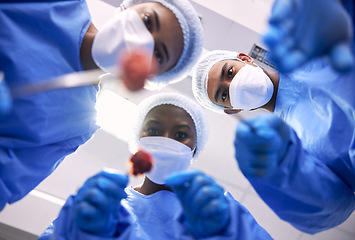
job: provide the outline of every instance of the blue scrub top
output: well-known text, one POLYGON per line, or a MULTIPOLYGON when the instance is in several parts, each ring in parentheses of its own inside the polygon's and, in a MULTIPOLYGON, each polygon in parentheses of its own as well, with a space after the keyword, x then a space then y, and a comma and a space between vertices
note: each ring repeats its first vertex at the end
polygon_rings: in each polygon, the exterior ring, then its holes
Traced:
MULTIPOLYGON (((274 112, 293 128, 291 135, 291 143, 286 154, 277 170, 272 175, 262 179, 249 178, 250 182, 261 197, 275 212, 281 218, 287 221, 300 230, 312 234, 337 226, 346 220, 355 211, 355 64, 349 74, 339 74, 333 70, 326 59, 319 58, 310 62, 301 69, 289 75, 281 75, 274 112)), ((343 4, 352 18, 354 28, 354 0, 342 0, 343 4)), ((355 57, 355 43, 353 39, 352 48, 355 57)))
MULTIPOLYGON (((150 195, 143 195, 135 191, 131 186, 125 189, 128 197, 121 201, 121 206, 119 210, 119 225, 123 227, 120 232, 120 236, 114 238, 95 236, 82 231, 78 228, 73 220, 72 209, 75 196, 69 197, 58 217, 40 237, 39 240, 45 240, 53 238, 58 239, 77 240, 81 239, 90 240, 106 240, 110 239, 123 240, 190 240, 195 239, 186 230, 183 226, 182 219, 183 210, 179 201, 173 192, 163 190, 150 195)), ((227 229, 218 235, 202 238, 206 240, 263 240, 272 239, 268 233, 258 224, 246 208, 234 199, 229 193, 225 193, 230 204, 231 220, 227 229)))
POLYGON ((249 178, 250 182, 262 198, 275 212, 281 218, 287 221, 300 230, 312 234, 334 227, 345 221, 355 209, 355 93, 355 65, 351 73, 339 74, 333 71, 326 59, 318 59, 307 64, 303 69, 288 75, 281 75, 276 103, 274 112, 293 128, 291 135, 291 143, 284 158, 278 168, 272 175, 262 179, 249 178))
MULTIPOLYGON (((95 105, 98 88, 94 85, 69 89, 54 90, 23 98, 15 99, 13 103, 13 108, 9 115, 0 117, 0 210, 8 203, 12 203, 22 198, 52 172, 65 157, 73 152, 90 138, 97 129, 95 105)), ((0 71, 5 72, 5 79, 10 88, 22 83, 33 83, 65 74, 79 71, 83 71, 80 58, 80 47, 84 36, 91 22, 91 17, 85 1, 59 1, 55 2, 5 3, 0 4, 0 71)))

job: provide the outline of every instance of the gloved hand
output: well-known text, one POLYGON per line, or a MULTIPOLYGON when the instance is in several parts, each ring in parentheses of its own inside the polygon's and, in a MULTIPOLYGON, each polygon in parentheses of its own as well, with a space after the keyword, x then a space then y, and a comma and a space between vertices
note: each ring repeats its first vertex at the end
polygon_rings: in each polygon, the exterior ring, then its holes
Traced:
POLYGON ((170 187, 177 196, 181 202, 184 210, 184 216, 185 218, 183 223, 187 230, 195 237, 206 237, 215 235, 220 233, 228 226, 230 218, 230 206, 224 194, 224 190, 210 177, 198 171, 186 171, 170 175, 166 180, 165 184, 170 187))
POLYGON ((235 141, 234 140, 235 152, 235 156, 238 162, 239 167, 245 176, 250 177, 264 177, 274 172, 285 154, 290 143, 290 128, 286 123, 276 116, 272 114, 265 114, 240 121, 237 127, 235 141), (246 120, 253 128, 244 123, 246 120))
POLYGON ((128 197, 124 190, 128 182, 128 175, 123 175, 101 171, 100 173, 88 179, 85 183, 79 190, 75 198, 73 209, 74 220, 78 228, 88 233, 105 237, 114 237, 117 233, 118 213, 121 199, 128 197))
POLYGON ((310 59, 325 55, 328 55, 335 70, 342 72, 350 70, 353 64, 354 60, 351 50, 351 43, 353 31, 351 19, 342 5, 335 0, 276 0, 274 4, 269 22, 269 29, 263 39, 270 51, 269 59, 275 63, 278 67, 280 72, 286 73, 292 71, 310 59))
POLYGON ((11 109, 12 104, 12 100, 11 95, 9 89, 6 84, 5 79, 4 81, 4 76, 3 72, 0 72, 0 117, 7 114, 11 109))

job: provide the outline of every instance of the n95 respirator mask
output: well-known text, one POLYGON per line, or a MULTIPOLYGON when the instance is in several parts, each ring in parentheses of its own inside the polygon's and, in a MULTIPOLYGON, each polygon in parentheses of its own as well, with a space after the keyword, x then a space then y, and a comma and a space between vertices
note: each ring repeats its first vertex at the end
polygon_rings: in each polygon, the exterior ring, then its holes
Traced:
POLYGON ((104 71, 114 74, 118 72, 121 66, 118 65, 119 61, 119 56, 124 52, 128 53, 135 49, 144 49, 147 55, 148 59, 152 59, 154 48, 154 40, 152 35, 148 30, 136 11, 131 9, 116 13, 109 21, 104 24, 101 30, 99 30, 94 39, 92 49, 92 57, 96 64, 104 71))
POLYGON ((264 72, 259 66, 255 67, 249 64, 245 63, 245 66, 242 67, 234 77, 231 82, 229 89, 230 102, 234 109, 248 110, 255 109, 264 105, 270 101, 273 94, 274 88, 273 84, 271 80, 264 72))
POLYGON ((187 170, 189 166, 193 156, 193 150, 189 147, 184 144, 172 139, 166 137, 154 136, 140 138, 139 144, 139 148, 150 153, 153 158, 153 166, 150 172, 146 173, 146 175, 149 179, 155 183, 160 184, 164 184, 164 179, 170 175, 170 174, 182 171, 187 170))

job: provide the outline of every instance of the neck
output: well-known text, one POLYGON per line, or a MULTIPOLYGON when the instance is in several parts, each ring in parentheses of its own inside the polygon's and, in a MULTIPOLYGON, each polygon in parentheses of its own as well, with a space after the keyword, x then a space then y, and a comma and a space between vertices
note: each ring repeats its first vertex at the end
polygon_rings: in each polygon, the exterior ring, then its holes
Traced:
POLYGON ((93 59, 92 56, 91 52, 94 39, 98 31, 95 26, 91 23, 83 39, 82 44, 80 50, 80 56, 82 65, 84 70, 89 70, 98 68, 93 59))
POLYGON ((277 95, 279 83, 279 73, 277 72, 264 72, 268 75, 272 82, 274 86, 274 91, 272 96, 269 102, 265 105, 260 108, 262 108, 267 110, 271 112, 273 112, 274 111, 277 95))
POLYGON ((171 191, 170 188, 169 188, 164 185, 157 184, 151 181, 149 178, 145 177, 144 181, 141 186, 134 187, 134 191, 135 190, 140 193, 144 195, 150 195, 159 191, 164 190, 171 191))

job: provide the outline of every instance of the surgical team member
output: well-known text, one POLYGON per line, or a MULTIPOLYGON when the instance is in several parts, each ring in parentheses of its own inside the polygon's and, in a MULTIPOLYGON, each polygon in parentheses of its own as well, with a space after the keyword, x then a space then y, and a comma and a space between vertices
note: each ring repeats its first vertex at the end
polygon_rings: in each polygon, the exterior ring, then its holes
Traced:
POLYGON ((206 107, 217 112, 235 113, 244 110, 263 108, 274 113, 260 116, 242 121, 238 124, 235 141, 235 155, 241 170, 261 197, 275 212, 281 218, 287 221, 300 230, 312 234, 331 228, 345 221, 355 209, 355 93, 355 64, 350 72, 343 74, 336 73, 325 58, 311 61, 302 68, 288 75, 280 75, 276 72, 268 72, 256 65, 251 57, 242 53, 223 51, 213 51, 198 64, 193 79, 193 91, 197 100, 206 107))
POLYGON ((78 192, 76 196, 69 197, 59 216, 40 238, 41 240, 48 239, 54 235, 54 239, 124 239, 141 240, 156 239, 162 240, 205 239, 271 239, 268 233, 260 227, 250 213, 228 193, 224 193, 223 189, 210 177, 198 171, 186 171, 192 159, 196 159, 202 150, 207 140, 208 131, 205 116, 202 109, 197 103, 182 95, 173 93, 155 94, 144 100, 139 106, 139 111, 135 134, 131 143, 131 149, 140 148, 151 153, 154 160, 153 169, 145 175, 143 185, 125 188, 129 180, 127 175, 103 171, 88 180, 78 192))
MULTIPOLYGON (((2 28, 0 32, 0 72, 4 73, 6 83, 10 88, 26 83, 35 83, 50 78, 66 74, 100 67, 105 70, 116 64, 116 57, 124 49, 137 46, 146 47, 158 60, 158 76, 150 80, 158 87, 183 78, 197 60, 202 50, 203 40, 202 28, 197 14, 187 0, 176 1, 168 0, 160 0, 124 1, 119 12, 98 31, 92 23, 86 1, 72 1, 27 2, 21 1, 0 4, 0 24, 2 28)), ((12 203, 20 199, 33 189, 55 169, 61 161, 89 139, 97 129, 95 105, 98 86, 90 86, 49 91, 26 97, 13 99, 11 111, 0 117, 0 211, 8 203, 12 203)))

